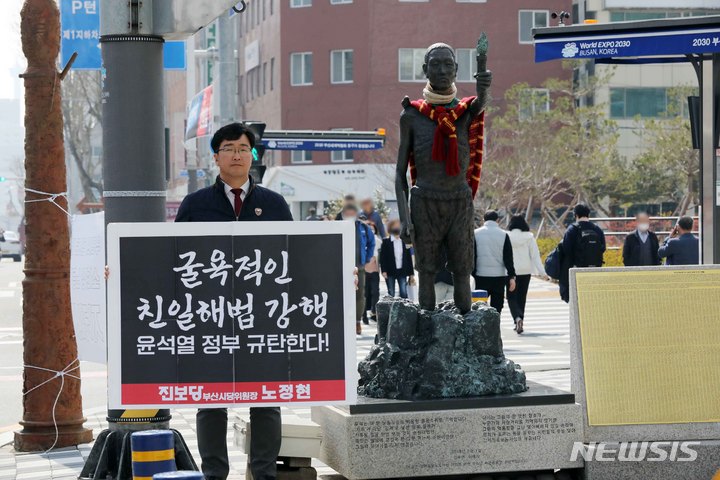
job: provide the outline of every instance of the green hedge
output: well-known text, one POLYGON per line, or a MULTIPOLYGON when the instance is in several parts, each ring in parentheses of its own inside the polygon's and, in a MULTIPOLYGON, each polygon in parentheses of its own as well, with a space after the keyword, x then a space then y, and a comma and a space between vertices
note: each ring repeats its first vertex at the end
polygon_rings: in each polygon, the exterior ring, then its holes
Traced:
MULTIPOLYGON (((560 241, 558 238, 540 238, 537 242, 543 262, 544 262, 546 258, 555 248, 560 241)), ((618 249, 616 250, 609 250, 605 252, 604 259, 604 266, 609 267, 623 266, 622 255, 622 251, 618 249)))

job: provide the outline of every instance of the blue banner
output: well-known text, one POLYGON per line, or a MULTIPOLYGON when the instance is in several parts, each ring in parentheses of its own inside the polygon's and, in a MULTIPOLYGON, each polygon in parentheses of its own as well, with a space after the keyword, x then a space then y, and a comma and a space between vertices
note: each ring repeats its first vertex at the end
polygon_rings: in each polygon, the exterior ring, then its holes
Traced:
POLYGON ((316 139, 269 139, 263 138, 262 142, 269 150, 294 150, 317 151, 361 150, 374 150, 383 148, 384 144, 383 139, 374 140, 340 139, 336 140, 316 139))
MULTIPOLYGON (((77 52, 78 56, 73 66, 75 70, 100 70, 102 62, 100 43, 100 0, 60 0, 61 18, 61 69, 68 62, 73 53, 77 52)), ((164 43, 164 68, 170 70, 182 70, 186 69, 185 42, 181 41, 174 41, 164 43)))
POLYGON ((720 28, 711 28, 694 31, 654 32, 596 35, 572 33, 562 37, 550 38, 535 39, 535 61, 540 62, 559 59, 578 59, 675 55, 711 53, 720 52, 720 28))

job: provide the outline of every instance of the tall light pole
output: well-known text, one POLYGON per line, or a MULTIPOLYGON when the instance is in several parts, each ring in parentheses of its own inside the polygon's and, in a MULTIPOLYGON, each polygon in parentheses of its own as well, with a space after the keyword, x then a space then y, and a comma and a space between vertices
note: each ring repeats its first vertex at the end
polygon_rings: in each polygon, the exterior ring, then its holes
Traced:
POLYGON ((66 182, 60 85, 65 72, 59 73, 55 68, 60 46, 60 26, 59 11, 55 0, 26 0, 21 12, 22 48, 28 62, 27 70, 22 76, 25 87, 25 118, 26 222, 26 249, 25 278, 23 282, 23 301, 24 369, 22 430, 15 433, 14 446, 17 451, 34 451, 86 443, 92 440, 92 431, 83 427, 79 364, 70 303, 70 268, 68 204, 65 197, 66 182))

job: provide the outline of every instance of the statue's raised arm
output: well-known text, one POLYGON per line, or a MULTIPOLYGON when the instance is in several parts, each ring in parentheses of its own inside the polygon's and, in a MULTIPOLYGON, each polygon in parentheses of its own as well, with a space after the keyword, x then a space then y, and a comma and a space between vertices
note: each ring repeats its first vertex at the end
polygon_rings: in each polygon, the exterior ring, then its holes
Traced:
POLYGON ((476 72, 474 76, 476 80, 476 89, 477 97, 471 106, 472 113, 478 114, 483 111, 487 104, 488 97, 488 93, 492 80, 492 73, 487 70, 487 57, 489 45, 487 36, 483 31, 478 40, 476 50, 476 72))

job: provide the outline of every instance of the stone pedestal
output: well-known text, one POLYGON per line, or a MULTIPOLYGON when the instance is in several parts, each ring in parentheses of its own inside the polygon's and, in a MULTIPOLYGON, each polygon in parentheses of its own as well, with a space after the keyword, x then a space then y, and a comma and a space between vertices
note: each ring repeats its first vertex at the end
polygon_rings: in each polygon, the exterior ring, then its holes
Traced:
POLYGON ((421 477, 436 477, 445 475, 573 468, 582 467, 582 458, 570 461, 573 444, 581 440, 582 417, 573 395, 533 383, 529 391, 519 394, 489 396, 476 398, 411 401, 364 399, 349 407, 313 407, 312 420, 323 427, 323 441, 319 459, 350 480, 421 477))

